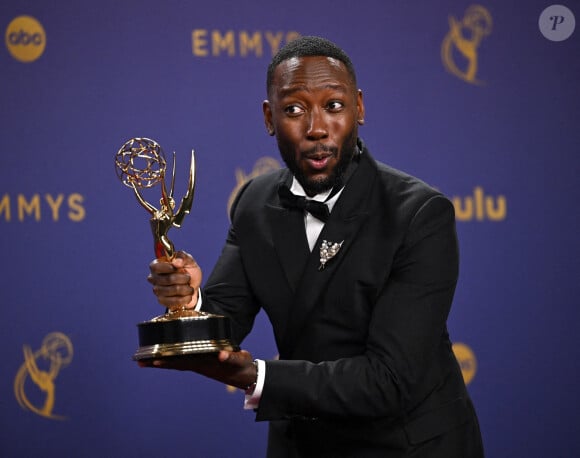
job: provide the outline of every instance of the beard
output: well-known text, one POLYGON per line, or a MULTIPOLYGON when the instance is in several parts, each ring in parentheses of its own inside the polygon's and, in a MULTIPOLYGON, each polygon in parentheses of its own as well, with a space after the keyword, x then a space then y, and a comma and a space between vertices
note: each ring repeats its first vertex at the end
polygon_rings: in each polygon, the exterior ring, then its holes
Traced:
POLYGON ((290 171, 301 185, 308 196, 313 196, 327 191, 338 185, 342 184, 342 179, 347 168, 351 163, 356 148, 357 136, 357 130, 355 127, 344 141, 340 147, 330 147, 320 144, 311 149, 299 152, 303 156, 313 154, 320 152, 329 152, 338 157, 338 161, 328 176, 320 178, 313 178, 306 176, 304 172, 299 167, 292 146, 278 140, 278 146, 283 160, 290 171))

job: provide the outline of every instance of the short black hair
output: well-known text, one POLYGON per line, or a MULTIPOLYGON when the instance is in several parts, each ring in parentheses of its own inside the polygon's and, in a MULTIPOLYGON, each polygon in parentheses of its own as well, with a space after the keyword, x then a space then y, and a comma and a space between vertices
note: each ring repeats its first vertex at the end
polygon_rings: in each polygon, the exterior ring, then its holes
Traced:
POLYGON ((269 95, 275 69, 282 62, 295 57, 303 57, 320 56, 329 57, 341 61, 345 66, 349 75, 352 79, 353 84, 356 86, 356 74, 351 60, 344 50, 343 50, 334 43, 324 38, 315 36, 304 36, 291 41, 278 51, 268 66, 266 86, 267 92, 269 95))

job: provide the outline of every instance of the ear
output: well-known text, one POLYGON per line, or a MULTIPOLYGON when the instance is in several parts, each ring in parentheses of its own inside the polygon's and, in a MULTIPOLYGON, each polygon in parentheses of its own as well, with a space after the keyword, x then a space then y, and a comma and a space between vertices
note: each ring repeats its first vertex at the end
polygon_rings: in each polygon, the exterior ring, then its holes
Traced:
POLYGON ((363 94, 361 89, 358 89, 357 94, 357 123, 362 126, 364 123, 365 114, 365 110, 363 100, 363 94))
POLYGON ((268 135, 272 136, 275 135, 275 131, 272 119, 272 111, 270 103, 268 100, 264 100, 263 103, 263 108, 264 120, 266 128, 268 135))

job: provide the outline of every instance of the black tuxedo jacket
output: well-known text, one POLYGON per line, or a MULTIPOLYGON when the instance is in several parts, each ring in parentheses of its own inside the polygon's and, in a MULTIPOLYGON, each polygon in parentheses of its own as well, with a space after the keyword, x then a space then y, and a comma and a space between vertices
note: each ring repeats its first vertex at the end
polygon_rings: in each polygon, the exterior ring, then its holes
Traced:
POLYGON ((479 429, 447 332, 446 323, 458 274, 458 255, 453 206, 443 195, 419 180, 375 161, 360 141, 361 154, 358 165, 336 203, 311 253, 308 248, 302 211, 284 209, 279 202, 277 186, 292 179, 287 168, 255 178, 240 191, 232 210, 232 222, 226 245, 204 289, 204 310, 232 317, 235 338, 241 342, 252 327, 255 315, 263 308, 271 321, 281 360, 266 361, 266 378, 256 420, 270 420, 269 456, 390 457, 406 456, 461 457, 481 456, 479 429), (320 270, 319 248, 323 240, 343 243, 338 253, 320 270))

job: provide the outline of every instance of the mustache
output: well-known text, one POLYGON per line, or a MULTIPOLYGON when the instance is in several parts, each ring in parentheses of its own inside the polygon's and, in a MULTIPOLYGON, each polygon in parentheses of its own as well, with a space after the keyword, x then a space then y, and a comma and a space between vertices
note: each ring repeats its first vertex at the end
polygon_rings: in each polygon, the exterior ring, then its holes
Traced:
POLYGON ((334 146, 330 146, 322 144, 317 144, 312 148, 305 150, 301 151, 301 155, 304 156, 308 157, 315 156, 318 154, 323 153, 330 153, 335 155, 338 154, 338 147, 334 146))

